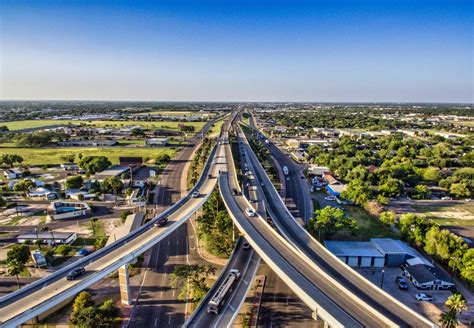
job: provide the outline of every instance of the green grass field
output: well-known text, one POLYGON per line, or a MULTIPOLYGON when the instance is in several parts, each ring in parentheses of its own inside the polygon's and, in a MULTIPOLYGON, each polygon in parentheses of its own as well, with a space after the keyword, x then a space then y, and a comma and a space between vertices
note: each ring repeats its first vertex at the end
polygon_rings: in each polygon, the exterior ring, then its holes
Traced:
POLYGON ((438 224, 442 226, 474 226, 474 202, 468 202, 461 201, 453 203, 447 203, 443 205, 431 204, 428 205, 424 204, 410 205, 414 210, 413 212, 421 215, 436 222, 438 224))
POLYGON ((220 133, 222 125, 223 125, 224 121, 225 120, 221 120, 217 122, 216 122, 212 128, 209 132, 210 135, 218 135, 220 133))
POLYGON ((121 147, 99 148, 89 147, 91 148, 74 147, 69 148, 0 148, 0 154, 17 154, 23 157, 24 161, 22 164, 27 165, 36 165, 59 164, 64 162, 61 158, 61 156, 73 154, 77 156, 80 152, 84 156, 99 156, 99 155, 108 157, 113 164, 117 164, 119 156, 139 156, 151 159, 162 153, 166 153, 171 157, 175 156, 176 151, 175 149, 167 148, 135 148, 121 147))
POLYGON ((156 129, 160 128, 165 129, 172 129, 177 130, 180 123, 181 124, 190 125, 195 126, 196 131, 200 130, 205 123, 206 122, 177 122, 171 121, 157 122, 135 121, 84 121, 62 120, 26 120, 22 121, 12 121, 0 123, 0 125, 4 125, 8 127, 8 129, 12 131, 31 128, 35 128, 53 125, 66 125, 70 124, 83 125, 89 125, 97 127, 106 127, 111 128, 118 127, 118 128, 130 126, 141 126, 145 128, 156 129))
POLYGON ((343 206, 347 214, 355 219, 359 225, 359 229, 355 236, 344 236, 345 239, 364 241, 367 241, 371 238, 379 238, 384 237, 391 238, 395 238, 398 236, 392 232, 389 228, 385 226, 376 219, 368 214, 367 211, 360 207, 356 206, 351 206, 347 205, 343 206))

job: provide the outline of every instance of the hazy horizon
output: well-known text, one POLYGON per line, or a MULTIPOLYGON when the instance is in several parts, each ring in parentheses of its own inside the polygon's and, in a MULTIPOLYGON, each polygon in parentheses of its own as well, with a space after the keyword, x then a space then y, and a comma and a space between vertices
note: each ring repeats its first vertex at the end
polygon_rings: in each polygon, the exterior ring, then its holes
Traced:
POLYGON ((385 1, 366 0, 354 2, 346 0, 328 1, 189 1, 111 1, 107 0, 81 1, 50 1, 46 2, 5 0, 0 3, 0 99, 26 101, 120 101, 169 102, 243 102, 426 103, 473 104, 474 94, 472 2, 467 0, 385 1))

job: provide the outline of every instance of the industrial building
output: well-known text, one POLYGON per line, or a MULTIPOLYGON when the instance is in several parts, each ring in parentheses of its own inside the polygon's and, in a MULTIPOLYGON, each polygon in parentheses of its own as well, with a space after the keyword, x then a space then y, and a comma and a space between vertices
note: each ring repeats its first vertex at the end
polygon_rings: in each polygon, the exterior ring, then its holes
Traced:
POLYGON ((77 238, 77 234, 72 232, 54 232, 49 231, 45 232, 41 232, 24 234, 17 236, 17 243, 32 243, 38 240, 42 243, 49 244, 70 244, 74 242, 77 238))
POLYGON ((368 242, 334 241, 324 241, 326 248, 345 263, 353 267, 372 267, 376 268, 387 267, 398 267, 405 264, 409 265, 413 265, 421 263, 428 265, 430 263, 421 254, 402 241, 388 238, 373 238, 368 242))

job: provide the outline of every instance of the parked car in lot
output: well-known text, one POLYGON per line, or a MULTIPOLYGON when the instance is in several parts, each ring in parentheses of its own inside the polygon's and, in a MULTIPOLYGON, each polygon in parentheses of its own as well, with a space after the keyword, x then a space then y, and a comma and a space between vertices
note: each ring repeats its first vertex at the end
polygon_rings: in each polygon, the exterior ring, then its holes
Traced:
POLYGON ((408 286, 407 282, 404 277, 399 276, 397 277, 396 278, 396 283, 398 286, 400 290, 408 290, 408 286))
POLYGON ((86 274, 85 273, 85 269, 82 267, 78 268, 77 268, 68 273, 67 277, 66 275, 66 280, 75 280, 78 276, 86 274))
POLYGON ((336 201, 336 197, 334 196, 327 196, 326 195, 325 200, 330 201, 336 201))
POLYGON ((422 293, 417 293, 419 294, 415 294, 415 296, 416 300, 421 301, 433 301, 433 297, 430 295, 422 293))
POLYGON ((254 210, 250 208, 246 208, 245 213, 248 215, 246 216, 253 217, 255 216, 255 212, 254 210))
POLYGON ((192 194, 192 198, 198 198, 200 195, 199 191, 194 191, 192 194))

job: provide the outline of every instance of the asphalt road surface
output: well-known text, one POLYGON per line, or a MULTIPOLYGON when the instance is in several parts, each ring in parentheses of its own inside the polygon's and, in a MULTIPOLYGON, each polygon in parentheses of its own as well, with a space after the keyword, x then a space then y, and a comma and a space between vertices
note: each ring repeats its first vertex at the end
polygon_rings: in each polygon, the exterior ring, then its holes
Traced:
MULTIPOLYGON (((203 262, 202 258, 197 254, 196 239, 193 229, 189 221, 180 227, 162 242, 150 250, 148 267, 137 303, 133 311, 133 316, 130 321, 130 327, 175 327, 183 325, 188 314, 189 316, 187 302, 178 299, 180 287, 172 288, 169 277, 175 266, 190 263, 203 262)), ((196 136, 189 140, 189 145, 185 147, 176 155, 165 169, 156 190, 154 202, 162 211, 179 200, 186 191, 186 182, 187 168, 202 136, 200 131, 196 136)), ((204 133, 212 126, 213 122, 209 122, 203 127, 204 133)))

